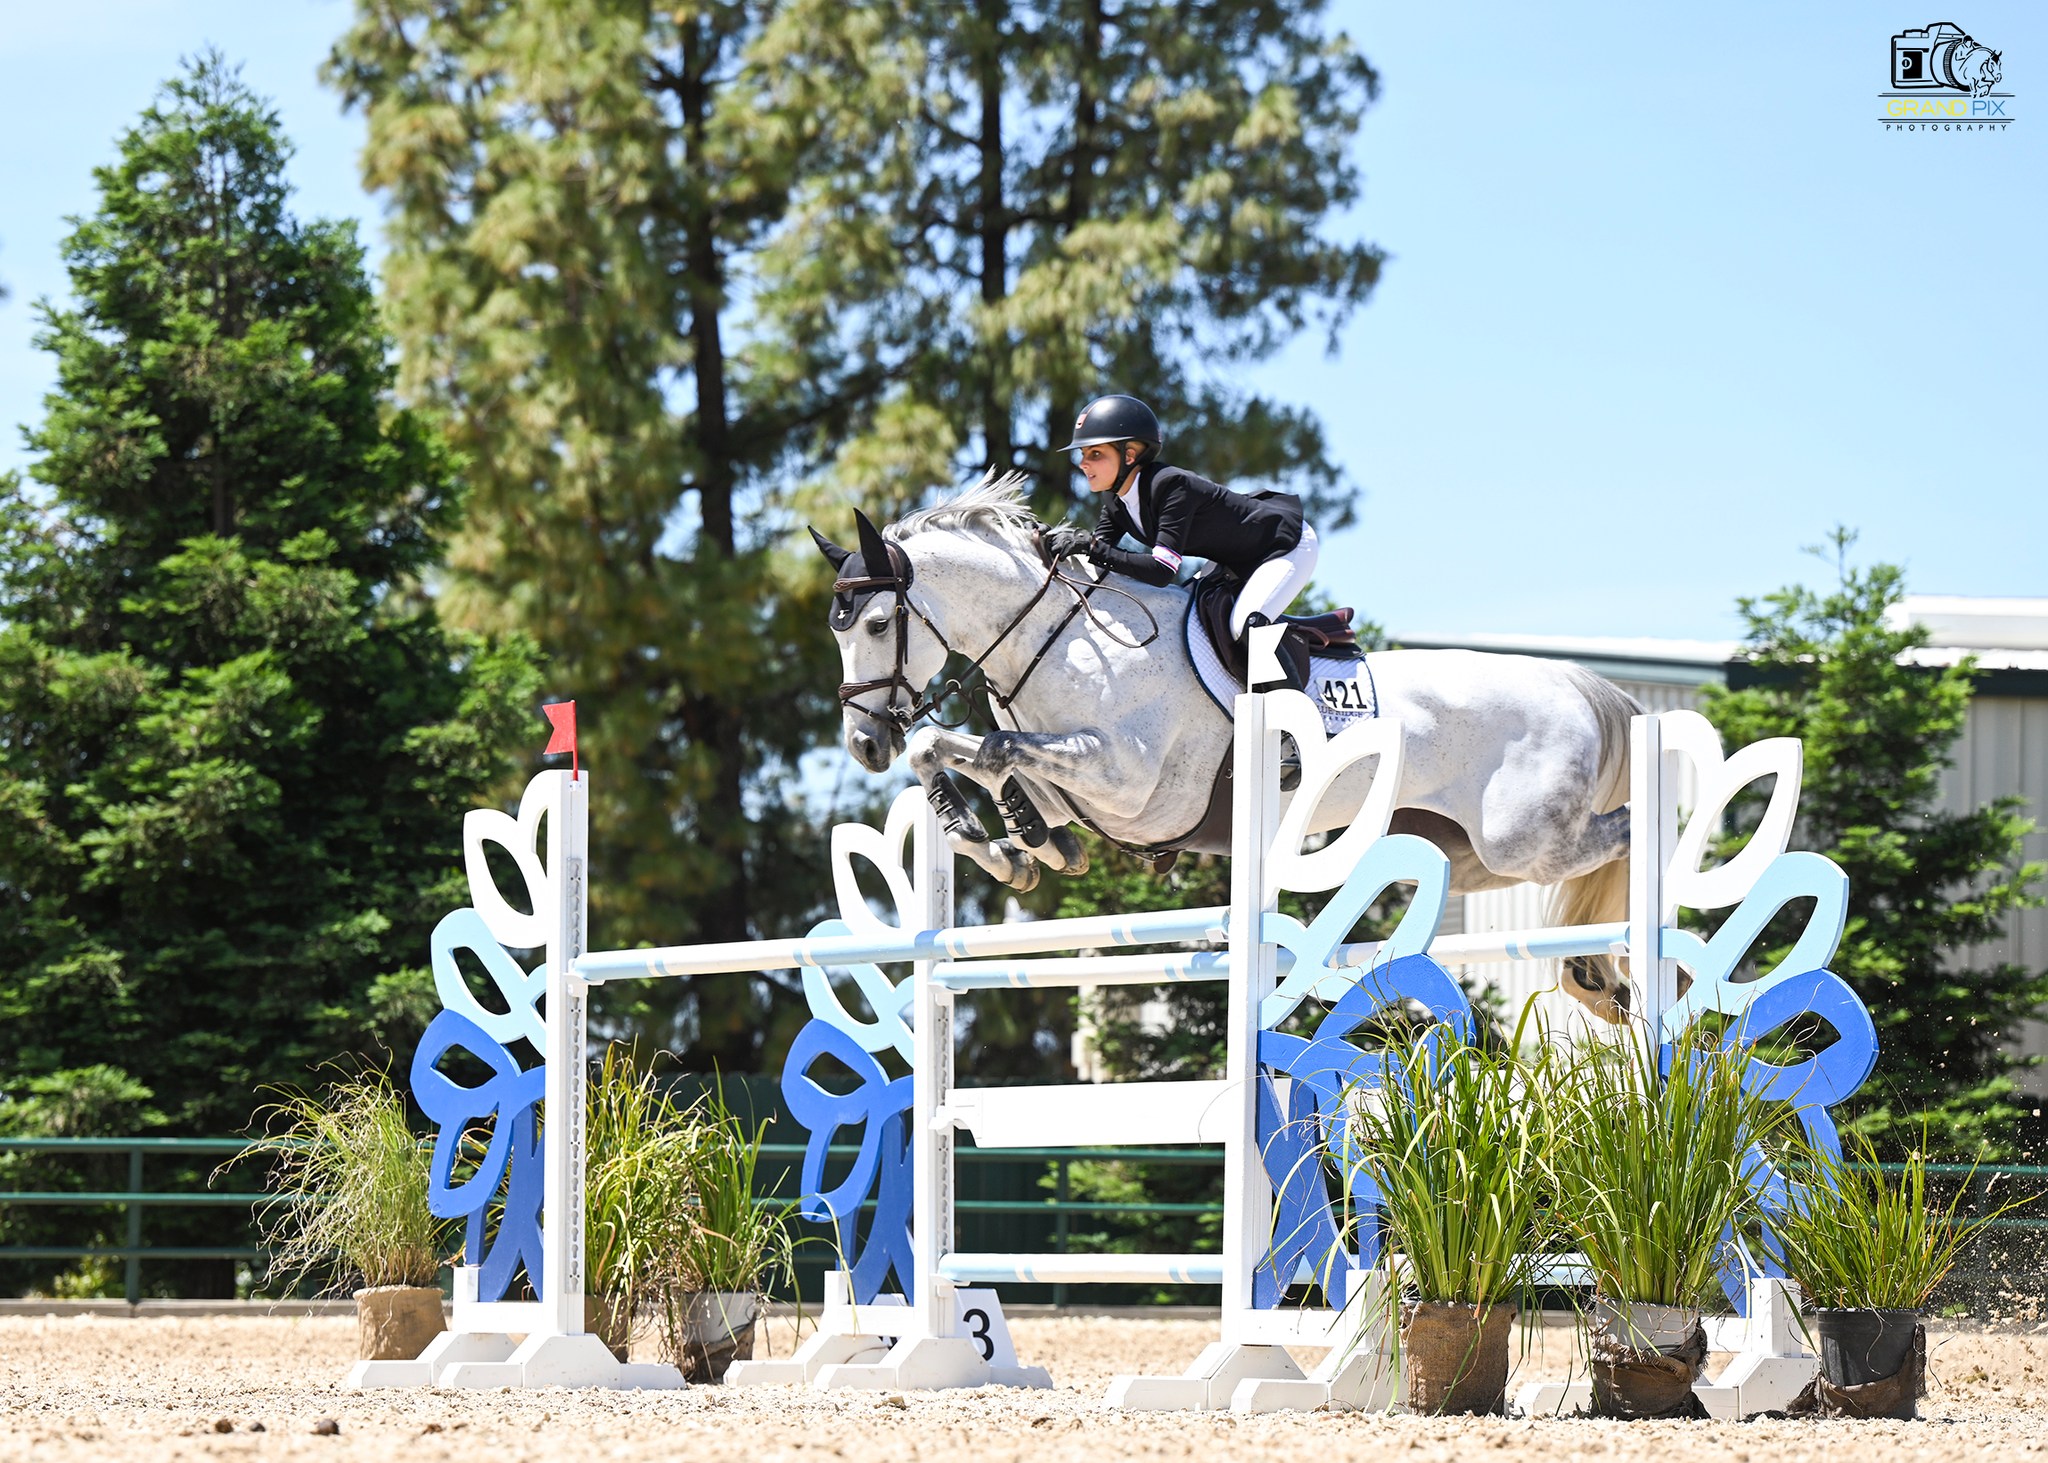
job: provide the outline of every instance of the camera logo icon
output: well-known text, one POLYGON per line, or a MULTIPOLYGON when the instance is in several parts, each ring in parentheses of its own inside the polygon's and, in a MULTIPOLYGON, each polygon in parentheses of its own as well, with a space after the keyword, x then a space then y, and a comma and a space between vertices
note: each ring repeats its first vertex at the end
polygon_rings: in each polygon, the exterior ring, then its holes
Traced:
POLYGON ((1919 29, 1909 29, 1891 37, 1891 82, 1894 90, 1961 93, 1982 99, 2002 78, 2001 52, 1989 50, 1952 23, 1938 22, 1919 29))

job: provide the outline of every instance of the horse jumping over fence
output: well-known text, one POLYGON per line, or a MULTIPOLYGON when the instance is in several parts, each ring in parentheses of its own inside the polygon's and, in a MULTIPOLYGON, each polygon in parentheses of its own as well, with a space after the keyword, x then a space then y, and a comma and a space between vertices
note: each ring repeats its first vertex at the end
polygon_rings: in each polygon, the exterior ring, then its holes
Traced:
MULTIPOLYGON (((954 848, 1006 885, 1022 890, 1036 885, 1040 863, 1073 875, 1087 865, 1072 822, 1140 852, 1228 852, 1230 715, 1199 681, 1184 632, 1190 593, 1046 562, 1021 475, 990 476, 958 495, 879 530, 860 515, 858 548, 847 550, 812 532, 838 573, 831 624, 841 651, 845 746, 865 769, 880 773, 906 753, 954 848), (958 652, 984 676, 997 731, 983 737, 917 722, 933 707, 925 689, 958 652), (991 839, 964 802, 953 773, 985 788, 1004 813, 1005 835, 991 839)), ((1613 921, 1625 915, 1629 719, 1643 709, 1616 686, 1577 666, 1529 657, 1462 651, 1384 651, 1366 657, 1378 714, 1405 728, 1405 754, 1391 830, 1427 837, 1451 859, 1453 894, 1528 882, 1561 885, 1550 920, 1571 925, 1613 921)), ((1373 765, 1345 771, 1332 789, 1300 788, 1317 809, 1313 833, 1348 827, 1372 789, 1373 765)), ((1617 1019, 1629 997, 1608 959, 1572 962, 1566 988, 1603 1019, 1617 1019)))

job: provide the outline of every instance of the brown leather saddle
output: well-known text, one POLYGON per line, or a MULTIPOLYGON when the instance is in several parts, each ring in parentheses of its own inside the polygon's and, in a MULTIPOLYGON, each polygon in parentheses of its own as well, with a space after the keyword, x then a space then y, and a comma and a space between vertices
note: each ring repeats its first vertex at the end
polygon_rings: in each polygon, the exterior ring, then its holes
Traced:
MULTIPOLYGON (((1364 658, 1351 626, 1354 610, 1347 607, 1312 616, 1282 616, 1279 622, 1286 627, 1278 655, 1294 690, 1307 690, 1313 656, 1351 661, 1364 658)), ((1241 684, 1246 682, 1246 643, 1230 634, 1229 616, 1244 582, 1231 574, 1213 573, 1193 582, 1193 612, 1226 669, 1241 684)))

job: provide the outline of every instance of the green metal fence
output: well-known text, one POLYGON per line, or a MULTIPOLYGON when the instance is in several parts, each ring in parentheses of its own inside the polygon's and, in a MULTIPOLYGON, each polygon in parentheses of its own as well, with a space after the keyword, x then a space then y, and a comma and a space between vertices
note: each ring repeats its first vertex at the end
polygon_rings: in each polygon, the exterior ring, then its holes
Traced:
MULTIPOLYGON (((265 1256, 245 1215, 222 1224, 240 1242, 206 1246, 149 1244, 145 1222, 148 1210, 248 1209, 268 1197, 260 1192, 215 1189, 211 1174, 203 1190, 150 1189, 150 1158, 225 1157, 245 1148, 244 1139, 110 1138, 0 1138, 0 1153, 37 1152, 72 1156, 127 1155, 126 1190, 24 1190, 0 1192, 0 1222, 8 1206, 119 1208, 124 1227, 121 1243, 66 1246, 0 1244, 0 1260, 105 1259, 123 1262, 123 1294, 131 1303, 141 1298, 145 1260, 208 1259, 259 1261, 265 1256)), ((962 1168, 957 1205, 963 1231, 981 1230, 981 1248, 1067 1252, 1076 1222, 1222 1214, 1222 1202, 1147 1203, 1075 1201, 1070 1193, 1070 1165, 1093 1161, 1156 1164, 1221 1164, 1221 1148, 979 1149, 964 1146, 955 1151, 962 1168)), ((2000 1182, 2048 1192, 2048 1166, 1928 1165, 1929 1177, 1985 1188, 2000 1182)), ((765 1144, 760 1175, 767 1191, 793 1196, 804 1145, 765 1144)), ((2048 1231, 2048 1215, 2038 1211, 1995 1221, 1994 1228, 2006 1231, 2048 1231)), ((834 1263, 826 1247, 813 1247, 802 1291, 815 1292, 815 1273, 834 1263)), ((858 1151, 850 1145, 829 1150, 842 1162, 858 1151)), ((1066 1300, 1065 1286, 1047 1287, 1055 1303, 1066 1300)))
MULTIPOLYGON (((121 1244, 0 1245, 0 1260, 120 1260, 123 1265, 123 1296, 131 1303, 141 1298, 145 1260, 208 1259, 259 1262, 266 1257, 246 1213, 268 1196, 262 1192, 220 1188, 184 1189, 150 1188, 148 1160, 176 1157, 222 1159, 248 1146, 238 1138, 0 1138, 0 1153, 43 1153, 63 1156, 126 1155, 126 1189, 49 1189, 0 1191, 0 1233, 4 1233, 4 1210, 15 1205, 65 1209, 118 1209, 123 1231, 121 1244), (145 1220, 149 1210, 242 1209, 242 1216, 222 1218, 223 1244, 201 1246, 150 1243, 145 1220)), ((963 1147, 956 1153, 964 1168, 957 1204, 963 1230, 982 1230, 989 1247, 1066 1251, 1078 1220, 1221 1213, 1221 1203, 1105 1203, 1071 1199, 1069 1165, 1090 1160, 1221 1165, 1221 1148, 988 1150, 963 1147), (1051 1189, 1040 1185, 1051 1169, 1051 1189)), ((804 1144, 764 1144, 759 1177, 766 1192, 795 1195, 804 1144)), ((806 1296, 819 1292, 816 1276, 835 1262, 827 1245, 808 1246, 801 1268, 806 1296)), ((830 1149, 833 1160, 849 1161, 858 1150, 848 1144, 830 1149)), ((1065 1287, 1052 1287, 1054 1301, 1065 1300, 1065 1287)))
MULTIPOLYGON (((121 1245, 69 1246, 0 1245, 0 1259, 118 1259, 124 1263, 124 1296, 131 1304, 141 1297, 141 1265, 146 1258, 257 1260, 263 1252, 251 1242, 213 1246, 152 1245, 146 1242, 143 1222, 148 1209, 247 1208, 267 1197, 259 1192, 196 1191, 150 1191, 147 1159, 183 1156, 227 1157, 245 1148, 245 1140, 189 1138, 107 1138, 0 1138, 0 1152, 46 1152, 66 1155, 119 1154, 127 1155, 127 1189, 120 1191, 53 1190, 0 1192, 0 1210, 12 1205, 93 1208, 119 1206, 126 1229, 121 1245)), ((246 1232, 246 1222, 235 1229, 246 1232)))

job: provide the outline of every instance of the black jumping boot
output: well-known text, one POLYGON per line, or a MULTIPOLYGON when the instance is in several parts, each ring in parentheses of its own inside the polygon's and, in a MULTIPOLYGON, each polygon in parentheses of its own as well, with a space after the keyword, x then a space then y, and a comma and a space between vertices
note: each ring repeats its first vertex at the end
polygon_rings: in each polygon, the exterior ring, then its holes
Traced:
MULTIPOLYGON (((1299 786, 1301 775, 1301 762, 1298 748, 1291 738, 1283 738, 1283 753, 1280 775, 1280 791, 1292 792, 1299 786)), ((1274 623, 1262 613, 1254 612, 1249 615, 1235 645, 1238 663, 1245 668, 1243 678, 1248 688, 1251 684, 1249 661, 1249 639, 1253 630, 1274 623)), ((1289 688, 1299 691, 1304 690, 1294 657, 1289 655, 1284 643, 1277 656, 1289 688)))

